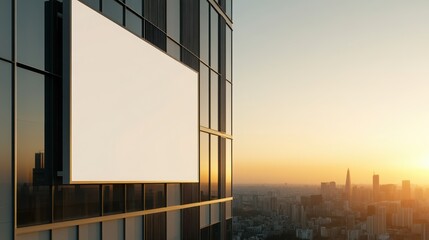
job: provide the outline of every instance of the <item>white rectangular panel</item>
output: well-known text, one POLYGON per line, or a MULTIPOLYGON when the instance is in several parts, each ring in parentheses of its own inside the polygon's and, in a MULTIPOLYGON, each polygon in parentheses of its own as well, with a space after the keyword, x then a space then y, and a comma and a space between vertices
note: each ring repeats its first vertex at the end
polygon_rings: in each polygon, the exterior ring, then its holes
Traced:
POLYGON ((199 161, 198 163, 198 74, 194 71, 169 56, 78 1, 71 0, 71 83, 70 118, 71 130, 70 183, 111 182, 198 182, 199 161))

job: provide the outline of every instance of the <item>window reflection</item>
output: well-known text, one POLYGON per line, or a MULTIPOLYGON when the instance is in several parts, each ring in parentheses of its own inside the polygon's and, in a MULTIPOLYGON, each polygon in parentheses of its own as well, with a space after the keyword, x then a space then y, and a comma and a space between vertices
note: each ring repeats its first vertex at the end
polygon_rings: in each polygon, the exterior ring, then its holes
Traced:
POLYGON ((209 127, 209 70, 207 66, 201 63, 200 66, 200 125, 205 127, 209 127))
POLYGON ((218 185, 219 179, 219 156, 218 152, 219 146, 219 137, 215 136, 216 135, 211 135, 210 140, 210 193, 211 199, 215 199, 219 198, 219 183, 218 185))
POLYGON ((182 204, 186 204, 198 202, 199 200, 199 187, 198 183, 183 183, 182 186, 182 204))
POLYGON ((138 211, 143 209, 143 185, 141 184, 129 184, 127 185, 126 186, 126 191, 127 207, 127 211, 138 211))
POLYGON ((209 63, 209 4, 207 1, 203 0, 204 1, 200 1, 200 59, 207 64, 209 63))
POLYGON ((142 0, 126 0, 125 2, 128 7, 129 7, 138 14, 142 16, 143 16, 143 11, 142 0))
POLYGON ((53 22, 49 17, 49 10, 50 2, 47 0, 17 0, 17 55, 19 62, 44 70, 45 70, 45 66, 48 55, 47 54, 46 44, 49 36, 51 36, 50 31, 50 25, 45 23, 53 22))
POLYGON ((145 184, 145 209, 151 209, 165 207, 166 205, 165 188, 165 184, 145 184))
POLYGON ((209 138, 209 134, 207 133, 202 133, 204 132, 200 133, 200 183, 201 201, 206 201, 210 200, 209 189, 209 138))
POLYGON ((216 71, 218 71, 219 61, 218 54, 219 56, 219 18, 218 14, 215 9, 211 6, 210 19, 210 66, 216 71))
POLYGON ((232 85, 227 80, 226 85, 226 115, 225 113, 226 121, 226 133, 228 134, 232 134, 232 85))
POLYGON ((107 17, 117 23, 121 25, 123 25, 123 6, 114 0, 103 0, 102 5, 102 11, 105 15, 107 17))
POLYGON ((226 180, 226 197, 232 197, 232 142, 230 139, 226 139, 226 170, 225 168, 226 174, 225 172, 226 180))
POLYGON ((54 221, 61 221, 79 218, 99 216, 100 214, 100 189, 99 185, 60 185, 54 187, 54 221))
POLYGON ((211 71, 210 86, 210 128, 216 130, 220 129, 219 128, 219 76, 213 71, 211 71))
POLYGON ((11 59, 12 51, 12 5, 11 0, 3 0, 1 1, 0 2, 0 57, 6 58, 7 59, 11 59))
POLYGON ((232 80, 232 33, 231 29, 227 26, 226 27, 226 79, 230 81, 232 80))
POLYGON ((168 36, 175 40, 175 41, 180 42, 180 1, 174 0, 167 0, 167 32, 168 36))
POLYGON ((124 212, 124 198, 125 194, 124 189, 124 185, 120 184, 112 184, 110 185, 103 185, 103 213, 106 214, 119 213, 124 212))
POLYGON ((142 36, 142 25, 143 21, 140 17, 128 10, 126 10, 126 19, 125 24, 126 22, 126 28, 135 34, 140 37, 142 36))
POLYGON ((166 213, 155 213, 157 214, 153 214, 147 215, 145 217, 145 239, 152 239, 156 240, 157 239, 162 240, 166 239, 166 213))

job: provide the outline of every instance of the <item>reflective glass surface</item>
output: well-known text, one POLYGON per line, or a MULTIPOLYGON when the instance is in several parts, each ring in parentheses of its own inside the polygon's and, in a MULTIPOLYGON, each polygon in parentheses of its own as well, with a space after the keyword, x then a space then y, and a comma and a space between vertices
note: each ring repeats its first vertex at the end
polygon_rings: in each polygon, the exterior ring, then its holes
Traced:
POLYGON ((200 185, 201 201, 206 201, 210 200, 209 189, 209 180, 210 182, 209 175, 209 166, 210 168, 209 161, 210 154, 209 151, 209 140, 210 134, 201 132, 200 135, 200 185))
POLYGON ((173 39, 178 42, 180 42, 180 1, 174 0, 167 0, 167 35, 173 39))
POLYGON ((226 121, 226 133, 228 134, 232 134, 232 85, 227 80, 226 85, 226 111, 225 115, 226 121))
POLYGON ((210 128, 216 130, 220 129, 219 128, 219 75, 214 72, 215 71, 211 71, 210 82, 210 128))
POLYGON ((207 66, 201 63, 200 66, 200 96, 200 125, 205 127, 209 127, 209 70, 207 66))
MULTIPOLYGON (((0 210, 0 219, 3 219, 4 227, 10 226, 12 230, 12 220, 10 217, 10 213, 13 208, 13 203, 12 194, 13 190, 12 171, 12 98, 12 64, 0 60, 0 185, 0 210)), ((8 239, 8 232, 3 232, 4 236, 8 239)))
POLYGON ((99 185, 60 185, 54 187, 54 221, 61 221, 73 219, 91 217, 98 216, 101 214, 100 207, 100 189, 99 185))
POLYGON ((100 1, 98 0, 79 0, 84 3, 88 6, 95 10, 99 11, 100 9, 100 1))
POLYGON ((167 38, 167 53, 174 58, 179 61, 180 61, 181 57, 181 50, 180 45, 179 45, 173 41, 169 38, 167 38))
POLYGON ((143 7, 142 2, 144 1, 140 0, 126 0, 125 2, 127 6, 131 8, 134 11, 141 16, 143 16, 143 7))
POLYGON ((183 183, 182 186, 182 204, 186 204, 198 202, 199 200, 199 184, 197 183, 183 183))
POLYGON ((126 10, 126 20, 125 22, 126 28, 135 34, 140 37, 142 36, 142 26, 143 22, 141 18, 132 12, 128 10, 126 10))
POLYGON ((232 4, 232 0, 226 0, 226 13, 229 18, 232 19, 232 9, 233 5, 232 4))
POLYGON ((17 57, 19 62, 45 71, 46 62, 49 60, 47 51, 51 50, 47 47, 48 39, 51 34, 49 25, 52 21, 49 9, 50 3, 46 0, 17 0, 17 57))
POLYGON ((219 18, 218 14, 215 9, 211 6, 210 19, 210 66, 216 71, 220 70, 219 69, 219 18))
POLYGON ((219 156, 218 152, 219 146, 219 137, 214 135, 211 135, 210 140, 210 190, 211 194, 210 195, 211 199, 215 199, 219 198, 219 183, 218 185, 219 179, 219 156))
POLYGON ((125 188, 123 184, 113 184, 109 185, 103 185, 103 205, 104 203, 103 210, 103 214, 108 214, 119 213, 124 212, 125 202, 124 195, 125 197, 125 188))
POLYGON ((155 214, 146 215, 145 217, 145 239, 163 240, 166 239, 166 213, 157 213, 155 214))
POLYGON ((226 166, 225 165, 226 187, 226 197, 232 197, 232 142, 230 139, 226 139, 226 158, 225 162, 226 166))
POLYGON ((145 209, 151 209, 164 207, 166 206, 165 185, 166 184, 145 184, 145 209))
POLYGON ((45 79, 43 75, 19 68, 17 74, 17 193, 18 197, 17 201, 18 221, 18 226, 51 222, 51 194, 49 185, 51 180, 51 172, 49 171, 50 159, 45 159, 45 114, 45 79))
POLYGON ((12 56, 12 5, 11 0, 1 0, 0 3, 0 57, 5 58, 10 60, 12 56))
POLYGON ((200 59, 204 62, 208 64, 209 62, 209 3, 205 0, 201 1, 200 2, 200 59))
POLYGON ((144 7, 143 5, 144 13, 144 17, 150 22, 156 26, 160 29, 165 32, 166 28, 166 0, 151 0, 147 1, 144 1, 144 7))
POLYGON ((231 29, 227 26, 226 27, 226 79, 230 81, 232 81, 232 33, 231 29))
POLYGON ((123 14, 124 14, 123 10, 123 6, 114 0, 103 0, 102 5, 102 11, 108 18, 121 25, 123 25, 123 14))
POLYGON ((199 239, 199 235, 200 229, 199 224, 200 226, 199 219, 199 207, 195 207, 191 208, 187 208, 182 210, 182 218, 183 216, 182 225, 182 233, 184 237, 183 239, 199 239))
POLYGON ((143 185, 141 184, 127 184, 126 187, 126 208, 127 212, 143 210, 143 185))

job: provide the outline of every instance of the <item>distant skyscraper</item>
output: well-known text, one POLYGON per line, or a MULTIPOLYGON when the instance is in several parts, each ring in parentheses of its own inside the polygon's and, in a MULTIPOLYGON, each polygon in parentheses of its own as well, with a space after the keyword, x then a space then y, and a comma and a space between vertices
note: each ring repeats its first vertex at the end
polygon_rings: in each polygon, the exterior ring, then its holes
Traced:
POLYGON ((380 188, 379 179, 379 175, 373 175, 373 201, 379 201, 379 192, 380 188))
POLYGON ((402 199, 407 200, 411 199, 411 193, 410 180, 403 180, 402 183, 402 199))
POLYGON ((350 172, 348 168, 347 173, 345 187, 345 199, 349 201, 350 203, 351 199, 351 185, 350 172))

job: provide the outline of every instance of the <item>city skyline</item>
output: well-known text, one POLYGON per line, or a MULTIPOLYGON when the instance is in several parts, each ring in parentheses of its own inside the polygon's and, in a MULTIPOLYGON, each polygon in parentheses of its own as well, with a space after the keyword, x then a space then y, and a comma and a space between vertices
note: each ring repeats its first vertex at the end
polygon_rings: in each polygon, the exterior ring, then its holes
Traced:
POLYGON ((426 176, 429 169, 429 137, 428 88, 429 38, 428 23, 429 1, 369 1, 349 2, 330 0, 321 2, 311 1, 271 1, 268 5, 257 1, 237 0, 234 4, 234 24, 237 28, 234 37, 234 74, 236 86, 234 90, 234 140, 234 183, 267 183, 316 184, 321 181, 343 181, 342 171, 351 168, 353 183, 371 184, 373 172, 380 173, 383 182, 400 183, 402 179, 411 178, 413 184, 428 184, 429 180, 426 176), (251 51, 253 58, 247 57, 251 51))

